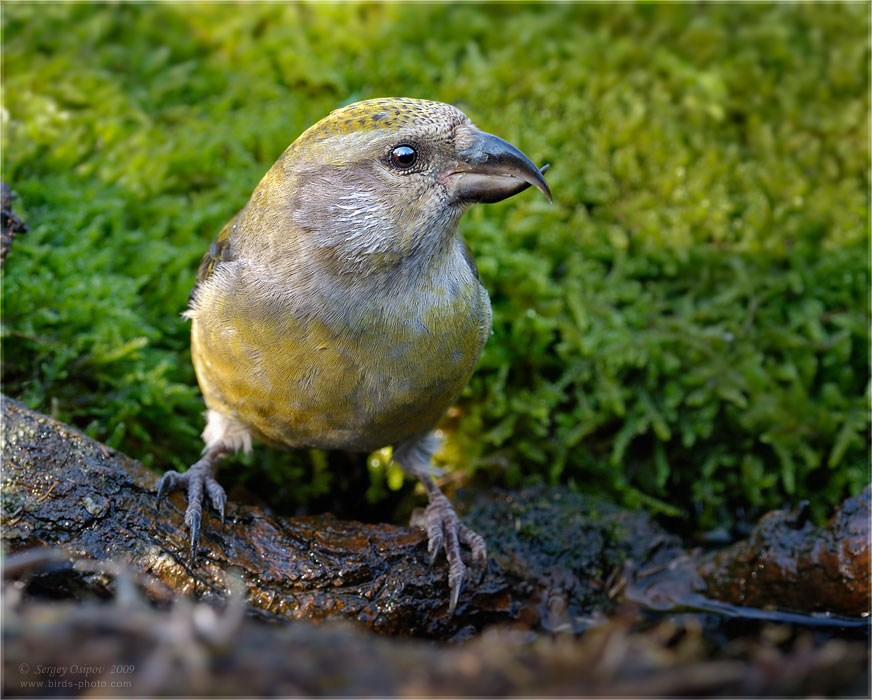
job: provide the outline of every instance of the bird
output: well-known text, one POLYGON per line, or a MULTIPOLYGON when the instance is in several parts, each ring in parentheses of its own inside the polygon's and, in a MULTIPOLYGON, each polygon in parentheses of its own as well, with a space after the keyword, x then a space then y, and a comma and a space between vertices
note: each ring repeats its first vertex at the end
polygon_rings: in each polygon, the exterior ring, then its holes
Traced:
POLYGON ((191 320, 191 356, 207 409, 203 456, 184 472, 166 471, 158 485, 158 506, 171 491, 184 490, 187 500, 184 521, 190 532, 190 566, 195 562, 206 498, 224 522, 226 494, 214 476, 221 460, 231 453, 251 450, 253 440, 287 449, 311 448, 365 453, 392 446, 392 460, 424 486, 429 505, 411 523, 426 530, 431 567, 444 550, 448 564, 449 615, 454 614, 468 572, 460 546, 467 546, 479 581, 488 564, 485 540, 464 524, 433 478, 441 473, 431 460, 439 445, 434 428, 468 382, 491 332, 492 308, 469 246, 457 230, 461 217, 473 204, 499 202, 532 186, 553 200, 544 172, 513 144, 477 128, 460 109, 442 102, 405 97, 369 99, 336 109, 302 133, 267 171, 241 210, 225 224, 203 257, 184 316, 191 320))

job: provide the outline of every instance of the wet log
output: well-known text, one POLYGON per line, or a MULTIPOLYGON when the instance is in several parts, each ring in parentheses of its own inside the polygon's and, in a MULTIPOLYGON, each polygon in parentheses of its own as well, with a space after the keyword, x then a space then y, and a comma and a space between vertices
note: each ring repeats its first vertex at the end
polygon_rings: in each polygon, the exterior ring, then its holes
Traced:
MULTIPOLYGON (((1 538, 6 551, 15 552, 37 547, 64 547, 70 556, 122 562, 163 582, 172 594, 219 600, 227 595, 227 574, 234 571, 244 580, 246 602, 263 616, 284 620, 352 619, 381 633, 441 639, 466 638, 492 623, 519 619, 530 628, 578 632, 600 624, 613 605, 606 582, 628 557, 643 561, 651 551, 681 551, 678 539, 665 533, 645 513, 632 513, 611 504, 557 488, 535 487, 516 492, 493 489, 456 502, 466 522, 487 539, 490 558, 485 579, 465 586, 455 617, 447 616, 447 567, 442 559, 430 568, 424 533, 402 527, 337 520, 330 515, 286 518, 265 514, 259 507, 229 502, 225 526, 206 511, 199 556, 193 569, 188 565, 186 533, 182 518, 183 495, 173 493, 170 508, 156 509, 155 492, 158 477, 137 462, 13 400, 3 399, 3 514, 6 524, 1 538)), ((93 580, 58 581, 52 583, 64 589, 98 587, 93 580)))
MULTIPOLYGON (((423 534, 399 527, 342 522, 328 516, 283 519, 249 506, 231 506, 226 528, 207 514, 200 565, 188 569, 179 495, 173 509, 157 512, 153 505, 157 477, 134 461, 14 401, 3 399, 3 545, 4 549, 3 628, 4 695, 399 695, 799 695, 863 694, 868 677, 868 651, 863 637, 812 637, 804 626, 762 626, 728 645, 712 642, 698 616, 683 614, 641 624, 631 607, 613 608, 621 571, 633 578, 624 591, 643 590, 649 609, 710 609, 701 572, 710 559, 685 550, 648 518, 553 488, 491 493, 467 503, 467 521, 487 536, 492 558, 485 583, 463 595, 456 617, 447 618, 444 565, 429 569, 423 534), (639 586, 661 575, 691 582, 690 599, 650 595, 663 588, 639 586), (372 631, 466 642, 448 645, 374 635, 372 631)), ((860 528, 862 509, 847 508, 839 520, 860 528)))
POLYGON ((175 493, 159 513, 154 499, 158 477, 139 463, 46 416, 5 397, 1 400, 4 424, 2 486, 3 547, 9 553, 37 547, 61 547, 73 558, 111 559, 156 578, 173 591, 203 599, 223 599, 228 593, 228 571, 242 578, 246 602, 265 617, 287 620, 355 619, 378 632, 445 639, 467 629, 506 619, 510 606, 507 583, 495 565, 480 584, 465 587, 455 616, 448 616, 447 568, 443 561, 430 568, 424 532, 396 526, 340 521, 328 515, 290 518, 270 517, 257 507, 229 505, 226 525, 206 512, 199 557, 193 568, 188 565, 186 532, 182 519, 183 496, 175 493))
POLYGON ((792 511, 780 510, 770 512, 761 519, 747 538, 716 552, 670 550, 655 553, 646 561, 628 564, 624 572, 622 594, 625 599, 649 609, 664 611, 690 610, 710 612, 725 616, 818 626, 869 627, 870 597, 870 513, 872 509, 872 487, 867 487, 862 493, 843 502, 828 523, 816 527, 808 518, 807 507, 802 504, 792 511))
POLYGON ((845 501, 826 525, 818 527, 809 520, 807 506, 802 504, 793 511, 774 511, 764 516, 747 538, 702 560, 697 568, 705 593, 712 598, 755 608, 776 608, 809 612, 826 612, 852 616, 870 613, 870 516, 872 512, 872 486, 867 486, 863 493, 845 501))
POLYGON ((329 515, 289 518, 271 517, 256 507, 230 503, 225 527, 207 512, 198 563, 190 569, 181 511, 182 495, 174 494, 172 508, 156 511, 154 497, 157 477, 142 465, 21 404, 3 398, 3 548, 10 553, 38 546, 64 546, 71 557, 118 560, 139 572, 152 574, 172 592, 219 600, 227 595, 227 573, 236 571, 244 582, 246 602, 262 615, 282 620, 352 619, 383 633, 442 639, 467 637, 491 623, 515 619, 536 630, 580 632, 602 623, 619 597, 655 610, 700 609, 742 616, 760 607, 857 616, 867 612, 869 597, 869 491, 847 501, 826 528, 815 528, 799 511, 770 513, 747 539, 717 553, 686 552, 677 538, 665 532, 643 513, 634 513, 563 490, 540 487, 516 492, 492 490, 462 504, 467 522, 488 539, 490 568, 483 582, 465 589, 456 617, 447 617, 447 572, 443 561, 430 569, 423 533, 401 527, 341 521, 329 515), (721 603, 742 607, 728 611, 721 603))

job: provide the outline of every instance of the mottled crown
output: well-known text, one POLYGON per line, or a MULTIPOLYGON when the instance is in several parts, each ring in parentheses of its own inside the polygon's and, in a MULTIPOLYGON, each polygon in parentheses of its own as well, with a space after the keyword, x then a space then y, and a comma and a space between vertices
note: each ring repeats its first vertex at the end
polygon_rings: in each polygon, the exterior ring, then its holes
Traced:
POLYGON ((379 98, 354 103, 345 107, 335 110, 304 132, 296 141, 300 145, 347 134, 387 129, 401 129, 405 127, 413 127, 424 132, 451 131, 458 125, 468 121, 467 117, 455 107, 440 102, 409 98, 379 98))

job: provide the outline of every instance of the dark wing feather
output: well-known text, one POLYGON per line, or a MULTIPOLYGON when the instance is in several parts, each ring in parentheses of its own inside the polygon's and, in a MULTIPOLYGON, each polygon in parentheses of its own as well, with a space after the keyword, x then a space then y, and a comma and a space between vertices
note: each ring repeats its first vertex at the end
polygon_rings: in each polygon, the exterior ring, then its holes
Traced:
POLYGON ((196 282, 189 296, 189 306, 190 306, 201 284, 210 277, 217 263, 233 260, 232 241, 239 213, 238 213, 226 223, 212 243, 202 259, 197 272, 196 282))

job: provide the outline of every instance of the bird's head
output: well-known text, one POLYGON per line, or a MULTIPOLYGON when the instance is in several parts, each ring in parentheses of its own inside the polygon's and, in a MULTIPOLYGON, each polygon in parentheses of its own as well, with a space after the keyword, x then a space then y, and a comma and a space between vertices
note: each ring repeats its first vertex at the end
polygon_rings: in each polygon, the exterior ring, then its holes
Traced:
POLYGON ((542 173, 516 146, 476 128, 461 111, 444 103, 407 98, 385 98, 359 102, 335 111, 304 132, 287 150, 264 179, 259 188, 269 203, 283 197, 282 209, 293 221, 294 227, 341 272, 357 273, 394 267, 406 260, 427 258, 446 248, 453 238, 462 213, 474 202, 498 202, 534 185, 550 200, 551 194, 542 173))

